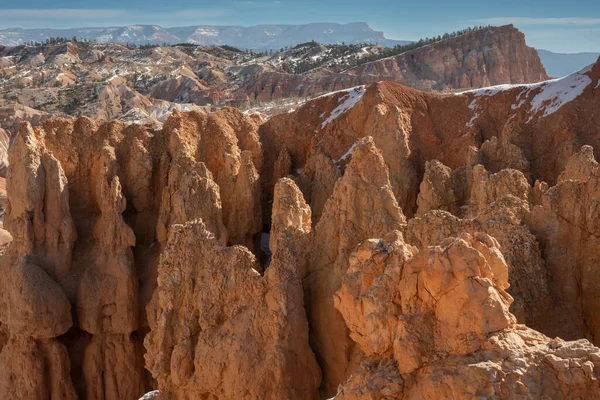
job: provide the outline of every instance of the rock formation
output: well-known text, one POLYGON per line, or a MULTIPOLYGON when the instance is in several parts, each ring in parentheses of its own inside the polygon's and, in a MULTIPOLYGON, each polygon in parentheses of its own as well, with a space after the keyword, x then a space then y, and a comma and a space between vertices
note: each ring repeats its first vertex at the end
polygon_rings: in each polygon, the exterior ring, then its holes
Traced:
POLYGON ((440 245, 418 250, 406 244, 400 232, 392 232, 381 240, 373 239, 363 242, 351 256, 350 266, 336 297, 336 306, 344 316, 353 337, 368 357, 349 379, 340 386, 336 399, 397 398, 448 398, 465 399, 481 396, 496 398, 512 398, 516 395, 528 398, 555 398, 576 396, 593 399, 598 396, 597 370, 599 350, 586 341, 566 343, 558 339, 552 340, 515 322, 508 309, 512 299, 504 290, 508 286, 506 265, 494 239, 484 234, 468 235, 445 239, 440 245))
POLYGON ((70 378, 70 363, 66 347, 56 338, 67 332, 72 325, 71 304, 57 280, 68 272, 69 253, 75 238, 73 224, 68 215, 68 198, 64 173, 55 159, 39 146, 30 128, 23 127, 8 156, 11 164, 8 191, 17 201, 9 201, 6 224, 14 239, 7 252, 2 258, 0 268, 2 272, 0 306, 0 328, 7 335, 0 346, 0 394, 2 398, 37 399, 53 398, 76 399, 76 394, 70 378), (44 199, 55 207, 44 210, 44 199), (39 253, 35 252, 37 246, 39 253))
MULTIPOLYGON (((567 77, 534 85, 516 85, 470 91, 453 95, 442 95, 420 92, 385 82, 333 93, 308 103, 293 113, 282 114, 272 118, 259 129, 265 152, 265 159, 262 171, 264 196, 272 197, 273 173, 277 155, 287 153, 291 161, 290 169, 311 206, 314 193, 321 199, 330 195, 335 172, 328 172, 336 165, 342 170, 350 158, 354 144, 361 137, 372 136, 383 153, 396 199, 407 217, 436 208, 448 209, 456 215, 463 213, 455 204, 467 205, 472 192, 474 167, 480 163, 493 175, 506 168, 520 171, 532 186, 536 180, 554 185, 565 166, 565 161, 584 144, 600 147, 594 127, 598 122, 594 110, 598 103, 595 87, 600 77, 600 63, 567 77), (448 198, 438 197, 447 189, 428 187, 428 181, 445 173, 432 164, 427 168, 427 164, 437 160, 454 171, 445 185, 452 185, 454 193, 447 193, 448 198), (421 201, 433 201, 433 204, 416 204, 420 190, 431 191, 431 200, 421 195, 421 201), (562 87, 572 87, 568 97, 561 91, 562 87), (535 140, 536 137, 548 137, 548 140, 535 140), (312 165, 320 158, 318 169, 312 165)), ((313 215, 320 216, 319 203, 313 215)), ((531 195, 538 198, 536 190, 531 195)))
POLYGON ((268 121, 226 107, 214 112, 173 113, 161 129, 112 121, 50 119, 34 128, 26 123, 13 138, 8 155, 6 212, 3 223, 13 241, 0 247, 0 397, 15 399, 187 399, 281 398, 285 399, 462 398, 599 398, 600 318, 597 302, 600 237, 600 169, 595 152, 600 146, 597 106, 600 63, 569 77, 540 84, 484 89, 449 95, 424 93, 392 83, 380 83, 327 95, 268 121))
POLYGON ((9 133, 5 129, 0 128, 0 154, 2 158, 0 160, 0 176, 6 176, 6 169, 8 166, 8 160, 7 158, 8 154, 8 150, 10 139, 9 133))
POLYGON ((337 181, 341 176, 341 172, 336 162, 327 155, 323 153, 316 153, 309 158, 303 169, 299 170, 300 174, 295 179, 301 189, 304 196, 309 203, 312 211, 312 215, 313 227, 318 222, 321 217, 327 201, 332 194, 337 181))
MULTIPOLYGON (((83 116, 105 120, 117 119, 129 123, 150 124, 158 130, 173 111, 206 111, 218 106, 254 107, 269 115, 294 108, 308 99, 329 92, 387 80, 425 90, 465 89, 490 85, 538 82, 547 78, 536 51, 526 46, 524 35, 512 26, 488 27, 434 42, 391 57, 384 57, 391 50, 382 46, 381 38, 365 46, 347 45, 305 44, 279 52, 281 46, 273 47, 274 53, 269 55, 237 50, 227 46, 218 47, 202 45, 206 31, 190 32, 183 36, 194 38, 194 45, 179 45, 136 48, 118 43, 102 43, 109 37, 130 42, 140 38, 144 29, 153 30, 151 41, 168 42, 181 33, 154 32, 155 27, 131 26, 123 29, 120 36, 111 31, 95 42, 56 40, 28 45, 19 42, 12 47, 0 47, 0 75, 4 92, 0 98, 0 128, 15 135, 21 122, 27 121, 34 125, 53 116, 83 116), (370 57, 376 60, 350 69, 342 67, 349 60, 367 61, 370 57), (323 64, 307 71, 305 66, 323 59, 323 64)), ((364 34, 364 27, 354 27, 364 34)), ((38 42, 41 37, 35 37, 31 42, 38 42)), ((306 42, 318 38, 306 37, 306 42)), ((3 153, 0 145, 0 160, 3 153)))
POLYGON ((460 211, 461 198, 464 194, 465 188, 464 188, 466 176, 463 169, 454 171, 437 160, 433 160, 425 162, 425 168, 424 175, 419 188, 419 194, 417 200, 417 211, 416 216, 422 216, 432 210, 443 210, 448 211, 455 215, 459 215, 460 211))
POLYGON ((543 195, 541 204, 534 207, 531 219, 532 230, 540 240, 549 275, 549 285, 558 305, 561 309, 561 325, 565 328, 562 337, 570 339, 586 337, 597 343, 600 333, 596 299, 598 295, 598 265, 600 242, 600 170, 589 146, 583 146, 581 151, 570 158, 564 172, 560 175, 558 184, 546 191, 543 195))
POLYGON ((360 360, 361 354, 355 350, 355 345, 349 336, 347 328, 333 304, 333 296, 340 286, 342 278, 348 267, 348 257, 350 252, 362 241, 393 229, 401 229, 405 223, 405 218, 397 204, 389 183, 389 178, 381 153, 375 146, 373 139, 369 137, 361 140, 354 150, 352 159, 343 176, 336 184, 332 195, 325 205, 323 213, 315 228, 313 241, 308 254, 308 274, 304 280, 309 321, 311 328, 311 345, 315 352, 322 368, 324 381, 323 390, 325 394, 330 394, 360 360))
POLYGON ((52 392, 52 398, 73 398, 77 395, 91 399, 134 399, 146 392, 150 384, 145 372, 142 341, 147 329, 145 307, 155 289, 158 258, 174 225, 202 217, 223 244, 242 242, 255 251, 254 238, 262 229, 260 185, 253 160, 260 165, 262 152, 256 133, 257 121, 229 108, 214 114, 177 115, 164 130, 153 133, 146 128, 115 123, 100 124, 88 119, 48 121, 34 131, 28 124, 23 126, 10 149, 7 187, 8 203, 4 224, 14 238, 1 262, 6 276, 0 310, 1 329, 6 335, 6 344, 0 353, 6 398, 35 398, 52 392), (15 361, 23 350, 40 356, 29 357, 22 376, 15 361), (31 385, 8 381, 15 374, 31 380, 31 385))
POLYGON ((302 236, 310 232, 310 210, 304 202, 299 191, 291 181, 282 180, 278 185, 274 217, 279 223, 271 238, 273 259, 264 276, 259 275, 256 258, 244 247, 222 247, 201 221, 174 226, 159 265, 158 288, 148 309, 151 331, 146 340, 146 363, 161 388, 161 397, 183 399, 210 397, 227 399, 244 398, 271 398, 304 399, 316 398, 321 376, 320 371, 308 343, 308 326, 303 305, 303 293, 299 265, 304 254, 302 236))
POLYGON ((484 235, 474 238, 466 234, 459 238, 449 238, 439 245, 418 251, 405 244, 399 232, 393 232, 389 241, 368 240, 362 243, 352 257, 351 265, 336 296, 336 305, 348 323, 352 336, 368 356, 382 355, 389 351, 397 362, 399 374, 407 374, 452 355, 465 355, 478 351, 489 333, 506 329, 515 319, 507 312, 512 299, 504 290, 509 286, 506 280, 508 273, 506 265, 492 238, 484 235), (368 315, 362 315, 361 310, 369 310, 368 315))
POLYGON ((236 91, 237 97, 246 96, 250 102, 264 102, 281 98, 304 97, 382 81, 392 81, 421 90, 463 89, 510 83, 514 84, 538 82, 549 78, 534 48, 526 46, 524 34, 510 25, 473 32, 390 57, 364 64, 340 73, 323 76, 293 75, 274 72, 253 75, 243 83, 241 88, 236 91))

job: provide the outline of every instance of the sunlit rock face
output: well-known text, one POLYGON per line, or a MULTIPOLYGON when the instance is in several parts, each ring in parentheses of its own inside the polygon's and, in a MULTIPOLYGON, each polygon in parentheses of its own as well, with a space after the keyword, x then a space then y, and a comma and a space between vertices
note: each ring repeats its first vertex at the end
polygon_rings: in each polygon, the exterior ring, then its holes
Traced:
POLYGON ((500 87, 448 95, 426 93, 387 82, 330 94, 267 122, 229 107, 213 112, 174 113, 161 128, 87 119, 51 119, 34 128, 23 124, 8 150, 7 199, 3 225, 12 238, 0 245, 0 397, 14 399, 244 399, 503 398, 600 398, 597 294, 600 185, 596 149, 600 148, 597 90, 600 72, 598 63, 567 78, 534 85, 500 87))

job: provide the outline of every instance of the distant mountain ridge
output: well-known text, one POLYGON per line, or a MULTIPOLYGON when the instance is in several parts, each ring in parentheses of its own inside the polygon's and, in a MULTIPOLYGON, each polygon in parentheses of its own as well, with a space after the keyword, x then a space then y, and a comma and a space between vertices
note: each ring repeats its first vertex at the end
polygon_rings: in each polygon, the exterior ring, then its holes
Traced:
POLYGON ((566 76, 587 66, 596 62, 600 55, 600 53, 574 53, 570 54, 560 53, 555 53, 547 50, 537 49, 538 54, 549 76, 556 78, 566 76))
POLYGON ((118 27, 98 28, 40 29, 10 29, 0 30, 0 45, 14 46, 30 42, 41 42, 51 37, 74 37, 101 42, 110 42, 136 44, 167 44, 188 43, 202 45, 228 45, 244 49, 249 49, 261 51, 295 45, 313 40, 323 44, 350 43, 374 43, 390 47, 410 43, 409 41, 387 39, 382 32, 371 29, 365 22, 355 22, 346 24, 328 23, 313 23, 302 25, 258 25, 250 27, 234 26, 213 26, 207 25, 165 28, 155 25, 130 25, 118 27))

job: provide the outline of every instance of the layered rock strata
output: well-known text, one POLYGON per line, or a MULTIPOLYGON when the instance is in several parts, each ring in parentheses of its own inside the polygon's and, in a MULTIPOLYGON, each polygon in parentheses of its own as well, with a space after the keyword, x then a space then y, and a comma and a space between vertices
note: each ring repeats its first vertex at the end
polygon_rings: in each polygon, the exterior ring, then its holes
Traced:
POLYGON ((260 186, 253 160, 260 166, 262 151, 256 135, 257 121, 231 109, 226 109, 214 114, 192 114, 175 116, 163 131, 152 132, 146 128, 118 123, 100 124, 88 119, 51 121, 34 130, 28 124, 22 127, 10 149, 7 189, 8 203, 4 224, 14 239, 2 260, 2 268, 10 278, 2 282, 4 286, 0 320, 8 338, 2 350, 4 379, 14 376, 30 379, 28 386, 16 381, 1 386, 9 398, 37 398, 41 393, 56 398, 73 398, 77 395, 90 399, 135 399, 150 388, 151 382, 144 368, 143 336, 148 332, 145 309, 156 285, 158 257, 174 225, 199 218, 207 219, 208 227, 223 244, 242 243, 258 253, 254 238, 262 231, 260 186), (24 358, 38 363, 12 367, 23 351, 41 354, 24 358))
POLYGON ((5 224, 13 239, 0 260, 0 397, 19 399, 135 399, 155 389, 163 399, 303 398, 515 398, 600 398, 597 306, 599 170, 594 151, 599 138, 595 130, 598 74, 598 65, 569 78, 581 83, 581 92, 559 107, 552 96, 538 111, 535 98, 558 83, 436 97, 387 82, 324 97, 266 123, 228 107, 213 113, 175 113, 160 130, 119 123, 101 123, 88 119, 46 121, 35 129, 25 124, 10 146, 5 224))

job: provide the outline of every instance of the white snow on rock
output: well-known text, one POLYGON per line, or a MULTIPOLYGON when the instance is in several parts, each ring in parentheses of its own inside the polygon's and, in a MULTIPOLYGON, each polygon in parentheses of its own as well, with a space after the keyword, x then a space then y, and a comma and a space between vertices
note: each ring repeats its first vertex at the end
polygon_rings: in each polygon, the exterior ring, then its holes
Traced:
MULTIPOLYGON (((512 84, 504 84, 500 85, 468 90, 460 92, 453 93, 456 95, 472 94, 476 97, 487 96, 491 96, 504 91, 519 87, 524 87, 528 85, 512 84)), ((532 85, 538 85, 537 83, 532 85)))
POLYGON ((154 391, 147 393, 138 400, 158 400, 159 398, 159 391, 157 390, 155 391, 154 391))
POLYGON ((532 117, 539 112, 544 111, 542 118, 552 114, 563 106, 581 95, 587 86, 592 83, 592 79, 585 73, 591 70, 591 65, 582 70, 562 78, 545 82, 540 86, 541 90, 531 101, 531 109, 532 117))
POLYGON ((479 111, 480 113, 479 107, 477 103, 477 99, 474 99, 468 106, 471 111, 473 111, 473 116, 470 121, 465 125, 470 128, 473 126, 474 122, 479 116, 479 111))
POLYGON ((476 98, 470 103, 469 107, 474 113, 474 117, 467 123, 467 127, 471 127, 479 114, 479 107, 477 103, 477 98, 485 96, 491 96, 501 92, 517 88, 523 91, 516 97, 517 103, 512 105, 510 109, 515 110, 521 108, 528 100, 530 117, 527 122, 531 121, 535 115, 542 113, 540 119, 552 114, 568 103, 580 96, 583 92, 593 81, 586 73, 590 71, 593 66, 591 65, 583 69, 567 76, 560 78, 532 84, 506 84, 454 93, 458 95, 471 94, 476 98))
POLYGON ((338 163, 344 161, 349 157, 351 156, 353 151, 357 145, 359 141, 355 141, 353 144, 344 155, 343 155, 335 162, 338 163))
POLYGON ((244 115, 248 115, 248 116, 252 115, 256 115, 260 116, 265 120, 263 121, 268 121, 270 118, 270 116, 262 112, 267 111, 271 108, 261 108, 263 109, 256 108, 252 108, 254 109, 249 109, 243 112, 244 115))
POLYGON ((527 95, 526 97, 527 91, 523 91, 517 96, 516 100, 520 102, 512 105, 511 108, 513 110, 519 109, 525 102, 527 99, 527 95))
POLYGON ((319 97, 328 97, 336 94, 341 92, 345 92, 347 94, 339 98, 339 102, 338 106, 334 109, 326 120, 321 123, 321 129, 322 129, 341 115, 355 106, 360 100, 363 96, 366 91, 366 86, 358 86, 353 88, 335 92, 329 93, 319 97))
POLYGON ((476 111, 471 119, 466 125, 466 126, 470 128, 473 127, 475 120, 479 117, 479 113, 480 112, 476 111))

